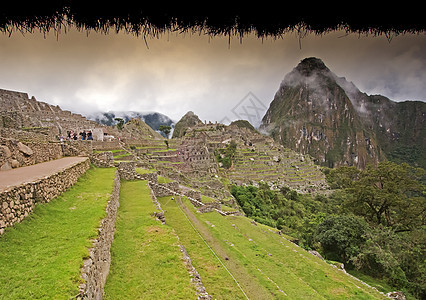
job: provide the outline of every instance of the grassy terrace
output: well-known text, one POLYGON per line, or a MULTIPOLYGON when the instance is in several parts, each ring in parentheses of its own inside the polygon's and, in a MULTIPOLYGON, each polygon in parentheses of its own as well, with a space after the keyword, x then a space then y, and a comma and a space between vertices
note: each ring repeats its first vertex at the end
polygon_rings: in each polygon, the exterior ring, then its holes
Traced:
MULTIPOLYGON (((198 214, 187 200, 183 200, 183 207, 192 223, 197 229, 229 270, 234 276, 250 299, 386 299, 383 296, 321 260, 303 250, 276 233, 274 229, 261 224, 254 225, 248 218, 236 216, 224 217, 215 212, 198 214)), ((228 299, 231 294, 234 299, 245 298, 230 276, 200 238, 177 205, 170 197, 160 198, 163 209, 166 209, 166 220, 175 229, 192 260, 194 266, 200 274, 203 283, 207 290, 215 299, 228 299)))
POLYGON ((78 287, 80 280, 80 269, 84 259, 88 254, 88 249, 92 244, 90 240, 97 236, 97 228, 101 220, 105 215, 105 207, 112 191, 115 168, 105 169, 91 168, 83 175, 73 187, 47 204, 38 204, 33 213, 22 222, 9 229, 0 238, 0 299, 69 299, 78 294, 78 287))
MULTIPOLYGON (((187 251, 191 259, 192 264, 201 276, 201 280, 208 293, 213 296, 213 299, 229 299, 232 294, 232 299, 245 299, 245 297, 235 282, 220 262, 211 251, 194 229, 189 222, 184 213, 178 206, 176 201, 170 199, 172 197, 163 197, 158 199, 166 213, 166 222, 173 227, 187 251)), ((210 234, 207 224, 200 223, 196 217, 192 206, 188 200, 184 197, 184 201, 185 209, 190 216, 191 222, 198 224, 197 229, 203 233, 203 237, 208 241, 209 245, 215 249, 223 262, 228 255, 218 241, 210 234)), ((257 289, 257 296, 253 299, 269 299, 265 289, 255 281, 250 284, 257 289)), ((247 280, 247 284, 252 279, 245 269, 234 261, 231 265, 239 272, 239 276, 247 280)))
POLYGON ((114 241, 111 248, 112 262, 110 271, 105 288, 105 299, 195 299, 195 289, 190 283, 190 277, 183 263, 179 246, 179 241, 173 229, 168 225, 163 225, 151 215, 156 209, 150 196, 150 192, 146 181, 122 181, 120 195, 120 206, 118 211, 114 241))

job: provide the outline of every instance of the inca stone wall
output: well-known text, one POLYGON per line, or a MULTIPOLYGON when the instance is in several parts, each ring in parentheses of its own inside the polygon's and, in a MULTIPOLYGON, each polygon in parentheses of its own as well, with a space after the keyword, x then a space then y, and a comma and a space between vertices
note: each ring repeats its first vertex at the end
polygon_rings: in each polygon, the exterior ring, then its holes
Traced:
POLYGON ((80 285, 80 294, 76 299, 103 299, 104 287, 109 272, 111 261, 111 255, 110 250, 114 237, 116 216, 119 205, 120 181, 120 177, 117 170, 114 181, 114 187, 106 209, 106 217, 101 222, 98 237, 93 242, 93 247, 90 249, 89 258, 85 260, 82 269, 82 277, 85 282, 80 285))
POLYGON ((98 167, 105 168, 110 167, 114 167, 114 159, 113 154, 111 151, 107 151, 105 152, 92 154, 89 156, 90 158, 91 163, 98 167))
POLYGON ((67 156, 89 155, 92 151, 92 147, 90 141, 78 141, 59 143, 61 142, 23 142, 16 139, 0 137, 0 171, 10 170, 10 169, 19 167, 28 166, 44 162, 61 158, 67 156))
POLYGON ((107 128, 93 121, 88 120, 80 114, 75 114, 68 111, 64 111, 58 106, 54 106, 37 100, 33 97, 29 98, 28 94, 24 93, 0 89, 0 128, 9 129, 4 132, 9 130, 30 131, 34 130, 37 131, 42 130, 45 138, 52 141, 56 139, 61 135, 66 136, 67 131, 73 130, 78 133, 84 130, 89 130, 93 132, 98 131, 102 134, 93 135, 93 138, 103 140, 103 130, 107 128))
POLYGON ((198 210, 198 212, 203 213, 210 212, 216 210, 221 210, 221 204, 218 202, 211 202, 207 203, 204 203, 204 205, 199 207, 198 210))
POLYGON ((118 170, 120 178, 126 180, 131 180, 138 179, 138 175, 139 175, 136 171, 136 164, 134 161, 130 161, 128 162, 120 162, 118 166, 118 170))
POLYGON ((95 141, 95 139, 92 143, 93 150, 107 151, 110 150, 120 149, 121 147, 119 141, 116 140, 112 141, 95 141))
POLYGON ((0 138, 0 170, 7 170, 18 167, 27 166, 55 159, 61 158, 63 155, 61 144, 57 143, 23 143, 17 140, 11 139, 0 138))
POLYGON ((59 171, 51 176, 42 178, 32 182, 25 183, 21 185, 9 188, 1 192, 0 193, 0 234, 3 234, 6 227, 12 226, 16 223, 20 222, 26 217, 33 212, 34 208, 37 203, 42 203, 47 202, 63 193, 63 192, 76 183, 77 179, 90 168, 89 158, 64 170, 59 171))
POLYGON ((187 191, 183 194, 189 198, 191 198, 201 202, 202 200, 201 193, 202 192, 193 190, 189 190, 187 191))
POLYGON ((162 197, 175 195, 180 193, 179 183, 175 181, 173 182, 167 183, 163 183, 161 184, 153 182, 149 182, 150 186, 150 187, 153 191, 156 197, 162 197))

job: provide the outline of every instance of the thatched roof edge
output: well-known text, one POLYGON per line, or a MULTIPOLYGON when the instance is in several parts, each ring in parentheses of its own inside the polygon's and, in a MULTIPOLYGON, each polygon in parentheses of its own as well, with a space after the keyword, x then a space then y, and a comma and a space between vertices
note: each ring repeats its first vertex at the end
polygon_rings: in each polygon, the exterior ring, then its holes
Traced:
POLYGON ((31 32, 37 30, 43 31, 60 30, 68 26, 73 25, 82 30, 93 30, 107 33, 111 31, 123 31, 142 36, 161 34, 166 31, 193 32, 201 32, 212 35, 243 35, 254 32, 258 37, 278 37, 289 31, 310 32, 321 34, 336 30, 378 35, 385 34, 421 33, 426 31, 425 17, 412 12, 410 7, 402 8, 397 6, 392 10, 369 6, 365 7, 359 2, 355 8, 340 10, 338 6, 327 7, 323 5, 300 7, 275 5, 247 8, 232 8, 228 6, 212 5, 205 3, 199 8, 190 8, 179 5, 172 6, 164 4, 147 6, 144 2, 123 0, 118 3, 109 1, 91 1, 73 0, 66 0, 58 1, 48 0, 41 3, 37 1, 29 1, 25 3, 13 1, 3 7, 0 12, 0 31, 11 33, 15 31, 31 32))

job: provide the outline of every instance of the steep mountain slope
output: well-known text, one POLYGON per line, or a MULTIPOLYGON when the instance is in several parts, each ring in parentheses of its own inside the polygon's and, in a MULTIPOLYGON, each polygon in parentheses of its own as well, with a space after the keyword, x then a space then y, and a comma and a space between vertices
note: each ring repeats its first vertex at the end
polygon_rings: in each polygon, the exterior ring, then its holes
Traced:
POLYGON ((135 118, 130 120, 124 125, 123 129, 124 130, 120 133, 129 140, 133 140, 144 139, 148 138, 149 139, 161 139, 162 137, 159 133, 155 131, 142 120, 138 118, 135 118))
POLYGON ((173 133, 172 137, 174 138, 178 138, 184 136, 187 129, 196 125, 201 124, 202 124, 202 122, 197 115, 195 115, 192 111, 188 111, 176 124, 173 133))
MULTIPOLYGON (((414 151, 419 148, 424 150, 425 144, 425 131, 424 126, 426 111, 426 104, 422 102, 409 102, 397 103, 379 95, 370 96, 359 91, 354 84, 341 77, 337 76, 329 70, 321 60, 316 58, 306 58, 285 77, 262 121, 261 129, 269 132, 273 138, 287 147, 305 154, 309 154, 316 158, 320 164, 331 167, 342 165, 353 165, 363 169, 368 163, 376 164, 387 157, 392 158, 392 153, 399 150, 403 147, 409 147, 408 151, 414 151)), ((416 152, 419 156, 416 162, 422 164, 424 154, 416 152)))

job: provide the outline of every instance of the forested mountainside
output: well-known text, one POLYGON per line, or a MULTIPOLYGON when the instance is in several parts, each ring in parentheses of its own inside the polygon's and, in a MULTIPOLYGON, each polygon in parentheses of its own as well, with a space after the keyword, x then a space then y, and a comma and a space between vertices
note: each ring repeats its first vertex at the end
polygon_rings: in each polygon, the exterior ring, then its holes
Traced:
POLYGON ((425 131, 426 103, 418 101, 395 102, 381 95, 368 95, 360 91, 352 82, 348 82, 345 78, 336 76, 320 59, 311 57, 303 60, 289 73, 285 77, 262 121, 261 130, 265 130, 271 134, 274 139, 287 147, 305 154, 311 154, 321 165, 332 167, 347 165, 363 168, 369 163, 376 165, 380 161, 388 159, 400 162, 408 162, 412 165, 426 167, 425 152, 420 150, 426 147, 425 131))

